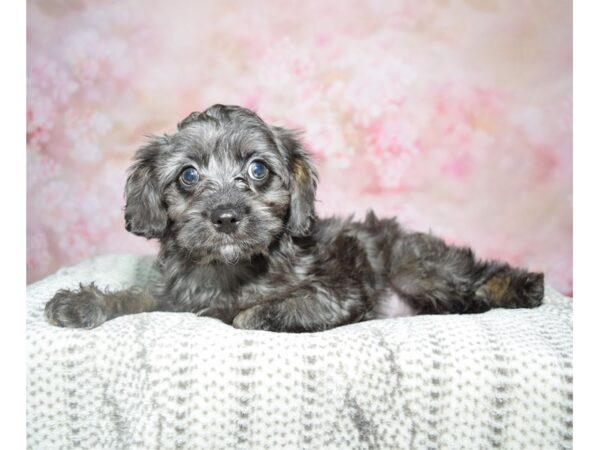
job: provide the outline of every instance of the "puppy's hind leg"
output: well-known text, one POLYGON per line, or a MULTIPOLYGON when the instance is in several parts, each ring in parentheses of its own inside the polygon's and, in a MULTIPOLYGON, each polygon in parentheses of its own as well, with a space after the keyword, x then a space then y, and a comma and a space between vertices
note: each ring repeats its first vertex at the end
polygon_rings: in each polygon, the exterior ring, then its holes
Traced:
POLYGON ((401 235, 393 245, 393 249, 389 263, 389 276, 390 284, 397 293, 423 314, 446 313, 474 313, 483 312, 493 308, 529 308, 541 305, 544 294, 544 278, 542 273, 533 273, 498 262, 476 260, 471 249, 447 245, 440 239, 425 233, 407 233, 401 235))
POLYGON ((125 290, 114 292, 102 291, 93 284, 85 286, 80 284, 79 290, 59 290, 45 306, 45 316, 50 324, 63 327, 91 329, 113 318, 123 315, 154 311, 160 309, 157 300, 145 290, 136 286, 125 290))
POLYGON ((509 265, 495 262, 479 262, 483 270, 487 273, 482 284, 481 279, 474 294, 474 302, 487 305, 491 308, 497 307, 506 308, 532 308, 541 305, 544 295, 544 277, 543 273, 536 273, 517 268, 511 267, 509 265))

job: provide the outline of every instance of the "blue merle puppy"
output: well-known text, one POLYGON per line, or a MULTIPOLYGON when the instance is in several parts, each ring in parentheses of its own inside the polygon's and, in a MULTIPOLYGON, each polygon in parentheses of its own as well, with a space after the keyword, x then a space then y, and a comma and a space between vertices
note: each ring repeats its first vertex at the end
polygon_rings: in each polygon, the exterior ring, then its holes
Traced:
POLYGON ((250 110, 236 106, 215 105, 202 112, 195 112, 179 123, 177 133, 155 138, 137 152, 125 187, 125 221, 128 232, 161 242, 157 265, 161 277, 152 285, 113 292, 103 291, 92 285, 58 292, 45 308, 48 322, 62 327, 92 328, 121 315, 154 311, 190 312, 219 319, 237 328, 290 332, 313 332, 361 321, 417 314, 480 313, 493 308, 528 308, 540 305, 544 292, 543 275, 496 262, 476 260, 470 248, 450 246, 430 234, 405 230, 393 219, 380 219, 370 212, 362 222, 336 218, 317 219, 314 209, 317 175, 310 158, 294 131, 269 125, 250 110))

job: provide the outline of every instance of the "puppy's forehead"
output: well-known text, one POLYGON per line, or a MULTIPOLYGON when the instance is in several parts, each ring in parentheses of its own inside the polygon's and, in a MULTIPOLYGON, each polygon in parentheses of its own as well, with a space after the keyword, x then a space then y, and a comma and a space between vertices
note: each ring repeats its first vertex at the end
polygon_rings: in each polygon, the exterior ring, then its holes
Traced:
POLYGON ((236 161, 244 162, 250 155, 276 152, 276 146, 271 133, 267 127, 258 123, 246 122, 234 122, 222 123, 211 121, 203 121, 191 124, 178 132, 174 137, 177 152, 186 157, 191 158, 206 166, 211 159, 215 162, 236 161))

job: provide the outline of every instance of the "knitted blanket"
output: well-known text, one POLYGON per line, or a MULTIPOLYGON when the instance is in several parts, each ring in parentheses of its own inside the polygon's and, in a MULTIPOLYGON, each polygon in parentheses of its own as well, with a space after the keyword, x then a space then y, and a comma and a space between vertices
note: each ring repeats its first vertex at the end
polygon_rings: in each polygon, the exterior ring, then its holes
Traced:
POLYGON ((153 273, 151 257, 129 256, 102 256, 65 269, 27 288, 28 377, 27 382, 27 437, 29 449, 252 449, 473 448, 570 448, 572 444, 572 302, 549 287, 543 306, 532 310, 495 310, 479 315, 422 316, 365 322, 318 333, 292 334, 237 330, 219 321, 186 313, 149 313, 116 318, 93 330, 64 329, 47 325, 42 309, 57 289, 92 282, 115 289, 148 282, 153 273))

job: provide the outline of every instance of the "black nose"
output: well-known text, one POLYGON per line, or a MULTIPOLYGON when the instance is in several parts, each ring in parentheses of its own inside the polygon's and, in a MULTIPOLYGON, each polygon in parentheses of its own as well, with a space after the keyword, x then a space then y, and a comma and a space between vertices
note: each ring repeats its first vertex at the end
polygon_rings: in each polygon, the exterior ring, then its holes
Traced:
POLYGON ((218 208, 214 210, 211 214, 211 220, 217 230, 224 233, 229 234, 235 231, 242 217, 241 211, 237 208, 232 208, 228 207, 226 208, 218 208))

